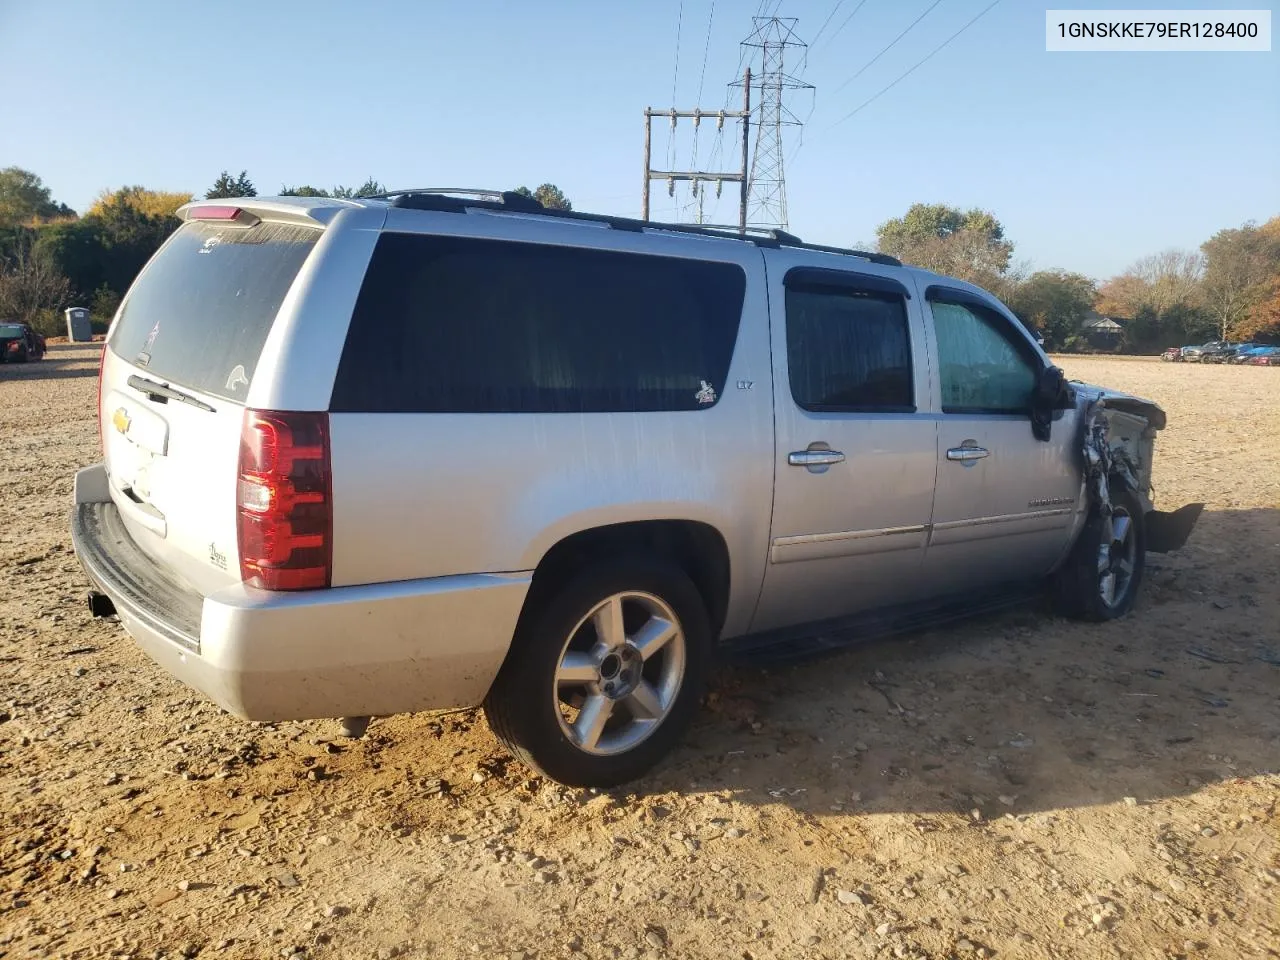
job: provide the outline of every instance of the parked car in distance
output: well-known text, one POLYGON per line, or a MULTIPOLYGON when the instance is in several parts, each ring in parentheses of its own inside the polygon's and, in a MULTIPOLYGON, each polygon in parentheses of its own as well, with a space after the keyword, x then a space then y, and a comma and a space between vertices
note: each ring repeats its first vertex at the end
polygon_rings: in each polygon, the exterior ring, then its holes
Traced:
POLYGON ((1243 364, 1249 357, 1272 348, 1263 344, 1243 344, 1238 347, 1227 360, 1232 364, 1243 364))
POLYGON ((25 322, 0 322, 0 362, 23 362, 40 360, 46 352, 46 342, 44 337, 36 332, 25 322))
POLYGON ((1212 340, 1203 345, 1199 354, 1199 360, 1204 364, 1221 364, 1235 345, 1228 340, 1212 340))
POLYGON ((1250 354, 1243 362, 1248 365, 1259 366, 1280 366, 1280 347, 1265 347, 1250 354))
POLYGON ((1228 341, 1212 341, 1202 346, 1200 358, 1202 363, 1225 363, 1233 355, 1238 346, 1228 341))
POLYGON ((76 473, 71 530, 96 616, 114 616, 163 668, 240 717, 268 722, 337 716, 357 736, 371 716, 482 704, 494 732, 521 761, 563 783, 603 787, 639 777, 676 743, 700 702, 716 645, 775 656, 999 606, 1048 587, 1065 615, 1106 622, 1131 611, 1149 553, 1182 545, 1200 505, 1162 513, 1149 500, 1154 444, 1166 414, 1151 401, 1065 379, 1010 310, 983 289, 875 254, 810 246, 779 230, 757 236, 552 210, 513 193, 415 190, 356 200, 290 197, 194 201, 178 211, 183 223, 139 274, 111 325, 101 363, 98 409, 104 461, 76 473))
POLYGON ((1178 347, 1170 347, 1163 351, 1161 355, 1161 360, 1167 362, 1182 362, 1182 348, 1178 347))
POLYGON ((1185 362, 1199 362, 1204 348, 1200 345, 1184 345, 1180 351, 1180 359, 1185 362))

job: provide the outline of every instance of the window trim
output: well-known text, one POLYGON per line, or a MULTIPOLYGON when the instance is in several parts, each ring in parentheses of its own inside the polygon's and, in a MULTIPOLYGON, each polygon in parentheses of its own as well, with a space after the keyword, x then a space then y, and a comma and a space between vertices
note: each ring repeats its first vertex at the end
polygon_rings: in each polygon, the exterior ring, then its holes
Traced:
POLYGON ((800 266, 789 269, 783 279, 784 287, 849 290, 883 293, 902 296, 906 300, 911 300, 911 293, 905 285, 895 279, 876 274, 869 274, 830 268, 800 266))
MULTIPOLYGON (((1038 380, 1045 368, 1040 357, 1023 334, 1021 324, 1016 325, 988 299, 969 291, 934 283, 925 290, 925 298, 930 304, 930 318, 933 323, 935 342, 937 338, 936 320, 933 316, 932 305, 936 303, 944 303, 969 309, 978 308, 997 319, 998 334, 1003 329, 1003 337, 1020 357, 1029 362, 1034 380, 1038 380)), ((971 415, 1029 418, 1034 410, 1029 401, 1025 408, 1016 410, 1003 408, 947 406, 941 396, 941 357, 939 348, 938 364, 940 393, 939 398, 940 410, 943 415, 971 415)))
POLYGON ((905 286, 890 278, 875 275, 823 268, 795 267, 788 271, 783 279, 784 291, 783 316, 788 388, 793 403, 799 408, 811 413, 884 414, 888 415, 917 413, 919 408, 916 395, 914 344, 907 301, 911 295, 905 286), (790 328, 787 314, 785 293, 793 290, 829 296, 852 296, 860 293, 880 299, 897 299, 901 302, 907 345, 907 375, 912 403, 906 405, 843 405, 806 403, 797 398, 791 378, 791 352, 786 340, 790 328))

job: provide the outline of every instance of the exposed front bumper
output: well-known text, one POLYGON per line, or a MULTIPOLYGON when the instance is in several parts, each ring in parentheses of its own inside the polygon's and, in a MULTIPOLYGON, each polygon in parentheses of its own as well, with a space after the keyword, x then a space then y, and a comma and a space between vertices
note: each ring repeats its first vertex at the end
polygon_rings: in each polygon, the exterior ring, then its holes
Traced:
POLYGON ((234 714, 250 720, 267 721, 388 714, 473 705, 482 700, 507 653, 532 573, 466 575, 288 593, 264 591, 237 584, 203 597, 156 564, 131 541, 106 493, 105 471, 101 463, 78 473, 72 531, 76 553, 90 580, 111 599, 127 632, 163 668, 234 714))

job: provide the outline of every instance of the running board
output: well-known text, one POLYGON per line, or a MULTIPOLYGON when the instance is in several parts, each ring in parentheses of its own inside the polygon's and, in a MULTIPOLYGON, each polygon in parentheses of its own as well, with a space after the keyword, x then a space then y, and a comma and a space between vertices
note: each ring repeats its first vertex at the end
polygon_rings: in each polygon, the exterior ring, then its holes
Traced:
POLYGON ((740 660, 756 665, 779 664, 816 657, 889 636, 932 628, 965 619, 1025 605, 1043 594, 1042 584, 1006 589, 973 597, 953 598, 938 602, 897 606, 835 619, 742 636, 723 641, 719 648, 721 654, 731 660, 740 660))

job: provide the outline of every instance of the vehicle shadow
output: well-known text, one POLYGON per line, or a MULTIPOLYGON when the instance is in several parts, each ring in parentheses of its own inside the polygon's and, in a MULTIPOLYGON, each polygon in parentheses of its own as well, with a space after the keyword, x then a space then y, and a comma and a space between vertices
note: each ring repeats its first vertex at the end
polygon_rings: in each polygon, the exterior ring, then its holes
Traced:
POLYGON ((1175 555, 1151 555, 1137 608, 1126 618, 1107 624, 1084 624, 1058 618, 1043 603, 940 629, 880 640, 827 657, 774 670, 731 665, 719 673, 702 714, 675 759, 621 795, 694 789, 731 792, 739 802, 783 803, 815 813, 838 809, 867 812, 963 812, 977 808, 986 816, 1192 793, 1203 784, 1280 769, 1280 632, 1280 590, 1272 575, 1280 541, 1280 509, 1206 511, 1187 545, 1175 555))

